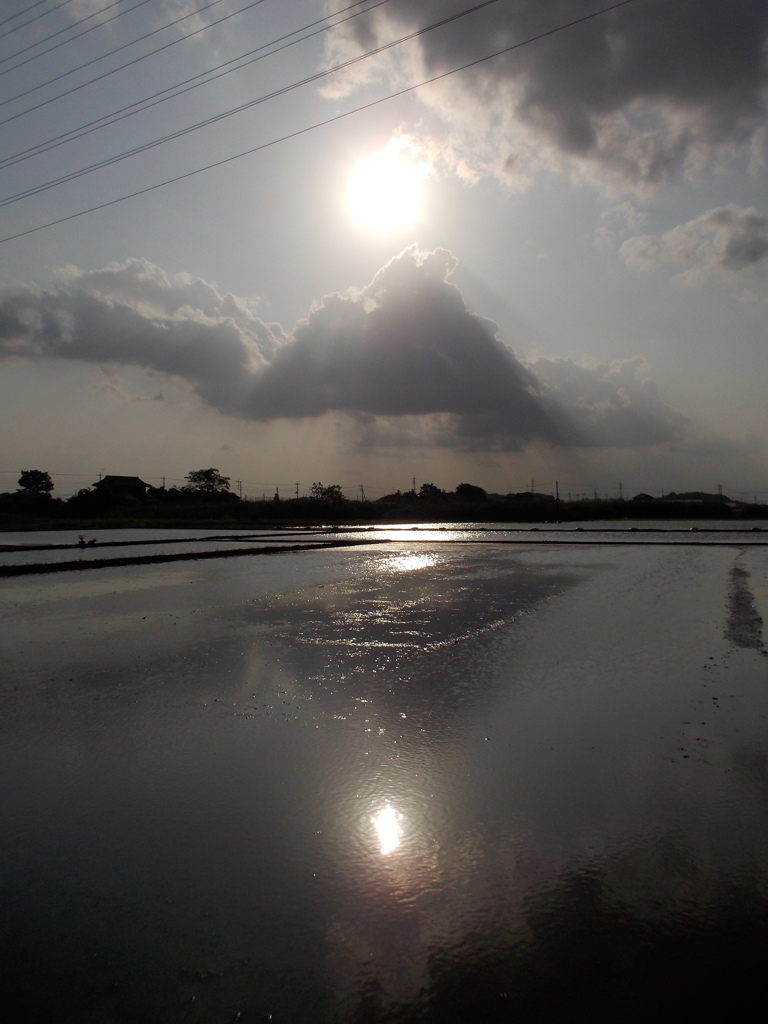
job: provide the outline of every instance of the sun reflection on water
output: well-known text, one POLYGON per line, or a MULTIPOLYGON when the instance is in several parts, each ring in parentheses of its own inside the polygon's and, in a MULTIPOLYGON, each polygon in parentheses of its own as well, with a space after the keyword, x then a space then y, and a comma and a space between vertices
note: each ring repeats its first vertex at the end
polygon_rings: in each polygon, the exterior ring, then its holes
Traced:
POLYGON ((411 571, 431 567, 437 563, 437 555, 426 553, 417 553, 407 552, 400 555, 389 557, 384 560, 381 567, 386 571, 393 572, 400 572, 411 571))
POLYGON ((387 855, 399 847, 402 830, 399 823, 403 816, 388 802, 371 820, 377 834, 380 845, 380 851, 382 855, 387 855))

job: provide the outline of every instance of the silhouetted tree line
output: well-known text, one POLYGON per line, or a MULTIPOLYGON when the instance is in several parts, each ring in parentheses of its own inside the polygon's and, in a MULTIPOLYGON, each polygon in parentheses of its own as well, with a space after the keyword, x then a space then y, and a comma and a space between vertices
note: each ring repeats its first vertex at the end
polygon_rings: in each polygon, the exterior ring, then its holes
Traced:
POLYGON ((316 521, 323 522, 544 522, 606 520, 614 519, 723 518, 745 514, 758 518, 768 518, 768 506, 735 502, 724 495, 703 492, 671 493, 661 500, 642 493, 629 500, 557 500, 554 495, 529 491, 491 494, 479 486, 462 481, 452 492, 425 481, 418 490, 397 491, 370 502, 345 496, 341 484, 314 482, 306 496, 283 498, 277 493, 268 501, 243 500, 230 491, 230 479, 214 467, 189 471, 182 487, 154 487, 135 477, 106 477, 64 500, 53 497, 54 484, 48 471, 29 469, 21 471, 16 492, 0 495, 0 512, 7 519, 54 519, 125 518, 171 522, 175 520, 280 523, 316 521))

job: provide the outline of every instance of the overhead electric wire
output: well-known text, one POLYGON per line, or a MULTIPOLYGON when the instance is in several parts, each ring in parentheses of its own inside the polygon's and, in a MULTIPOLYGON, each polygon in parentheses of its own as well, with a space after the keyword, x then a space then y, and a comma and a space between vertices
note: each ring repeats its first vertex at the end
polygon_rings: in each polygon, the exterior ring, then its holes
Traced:
MULTIPOLYGON (((353 115, 376 107, 458 73, 535 42, 571 28, 635 2, 635 0, 621 0, 611 5, 530 37, 481 57, 348 110, 243 151, 126 194, 11 235, 0 238, 0 244, 33 234, 59 224, 65 223, 151 192, 262 151, 345 119, 353 115)), ((375 55, 384 48, 378 48, 365 56, 375 55)))
MULTIPOLYGON (((48 16, 56 11, 72 2, 72 0, 62 0, 62 2, 51 8, 47 11, 41 13, 0 35, 0 40, 8 37, 23 28, 40 20, 40 18, 48 16)), ((48 0, 37 0, 32 5, 0 21, 0 27, 9 23, 14 20, 27 14, 34 9, 48 0)))
MULTIPOLYGON (((316 27, 369 1, 356 0, 356 2, 330 15, 303 26, 241 55, 144 98, 53 138, 0 160, 0 170, 16 164, 125 119, 218 79, 320 34, 385 4, 391 0, 377 0, 363 10, 359 10, 321 28, 316 27), (308 33, 298 39, 291 39, 302 32, 308 33), (276 47, 265 54, 261 52, 271 46, 276 47), (241 62, 236 68, 227 66, 241 62), (280 47, 286 40, 293 40, 280 47), (317 28, 312 33, 307 30, 317 28)), ((0 122, 1 127, 15 118, 9 118, 0 122)))
MULTIPOLYGON (((118 12, 77 34, 55 44, 47 49, 35 54, 0 72, 0 76, 7 74, 52 52, 126 15, 153 1, 151 0, 139 0, 139 2, 129 9, 118 12)), ((113 0, 115 1, 99 11, 93 13, 66 27, 61 29, 42 40, 36 42, 15 53, 8 57, 0 59, 0 65, 62 34, 123 2, 123 0, 113 0)))
POLYGON ((251 108, 342 70, 436 29, 499 2, 499 0, 485 0, 474 6, 454 14, 365 53, 266 94, 189 126, 93 164, 0 200, 0 207, 7 206, 126 159, 187 135, 251 108))
MULTIPOLYGON (((60 82, 64 78, 68 78, 76 73, 92 66, 100 60, 104 60, 107 57, 111 57, 123 50, 127 50, 129 46, 134 46, 138 43, 143 43, 145 39, 149 39, 168 29, 172 29, 174 26, 179 25, 189 17, 194 17, 219 4, 224 2, 224 0, 211 0, 211 3, 207 3, 205 6, 176 18, 175 22, 168 22, 160 27, 135 38, 128 41, 120 46, 116 46, 114 50, 109 50, 97 57, 87 60, 76 67, 64 72, 37 85, 33 85, 31 89, 27 89, 23 92, 17 92, 15 96, 10 96, 0 102, 0 106, 6 106, 18 99, 23 99, 40 89, 44 89, 48 85, 52 85, 56 82, 60 82)), ((30 106, 29 110, 24 111, 15 117, 19 117, 25 114, 30 114, 48 103, 52 103, 54 99, 60 99, 64 96, 69 96, 71 92, 75 92, 79 89, 83 89, 88 85, 93 85, 94 82, 99 82, 108 75, 113 75, 118 72, 130 67, 139 61, 160 52, 160 50, 154 50, 150 53, 146 53, 113 70, 88 81, 67 92, 62 92, 57 95, 45 100, 45 103, 40 103, 36 106, 30 106)), ((254 2, 245 7, 240 10, 232 11, 223 17, 219 18, 218 22, 211 22, 202 28, 181 37, 168 44, 170 46, 183 42, 224 22, 230 17, 234 17, 238 14, 242 14, 253 7, 259 7, 257 6, 265 0, 254 0, 254 2)), ((168 49, 164 45, 161 49, 168 49)))
MULTIPOLYGON (((118 5, 125 0, 114 0, 105 7, 93 12, 82 18, 73 20, 71 23, 28 45, 24 48, 4 58, 0 59, 0 64, 4 63, 15 58, 26 52, 78 27, 79 26, 118 5)), ((21 66, 29 61, 24 61, 15 66, 21 66)), ((37 18, 31 20, 34 22, 37 18)), ((24 24, 29 24, 32 22, 28 22, 24 24)), ((12 68, 6 70, 14 70, 12 68)), ((8 35, 12 34, 9 31, 8 35)), ((36 55, 41 57, 41 54, 36 55)))
MULTIPOLYGON (((35 8, 46 2, 46 0, 35 0, 37 1, 25 9, 22 9, 4 19, 0 20, 0 27, 28 13, 35 8)), ((71 2, 71 0, 64 0, 65 3, 71 2)), ((37 15, 32 21, 37 20, 37 15)))
MULTIPOLYGON (((17 113, 0 121, 0 126, 10 123, 49 104, 59 99, 63 98, 76 92, 83 88, 105 79, 118 72, 126 69, 148 58, 166 50, 180 43, 184 42, 205 31, 220 24, 229 19, 247 11, 255 7, 264 2, 264 0, 255 0, 252 3, 236 12, 232 12, 222 18, 185 35, 169 42, 145 54, 139 56, 118 67, 103 73, 88 81, 56 95, 33 106, 17 113)), ((365 3, 368 0, 356 0, 356 2, 338 12, 321 19, 315 21, 306 26, 285 35, 270 43, 257 48, 214 68, 199 74, 193 77, 150 96, 144 100, 135 101, 125 107, 121 108, 117 111, 103 116, 76 129, 72 129, 60 136, 55 137, 48 142, 55 142, 68 136, 72 136, 76 138, 82 137, 79 134, 82 128, 89 128, 94 124, 104 121, 110 124, 115 122, 113 121, 123 119, 114 116, 139 105, 146 102, 148 107, 156 104, 147 103, 156 97, 195 80, 199 78, 212 73, 228 65, 258 52, 267 46, 291 37, 299 32, 312 27, 326 21, 331 17, 335 17, 339 14, 365 3), (115 120, 110 120, 113 116, 115 120)), ((10 157, 4 159, 0 159, 0 167, 5 166, 16 161, 16 156, 22 156, 29 152, 30 154, 34 155, 38 152, 46 151, 49 147, 47 143, 35 145, 29 149, 10 157), (34 154, 31 153, 34 149, 34 154)), ((365 10, 370 10, 377 6, 380 6, 380 3, 375 3, 370 7, 365 10)), ((389 0, 380 0, 380 2, 389 2, 389 0)), ((81 134, 88 134, 84 130, 81 134)), ((6 104, 0 103, 0 107, 6 104)), ((343 23, 340 21, 335 24, 343 23)), ((343 21, 349 19, 341 19, 343 21)), ((20 98, 20 95, 15 98, 20 98)), ((173 98, 172 96, 167 98, 173 98)))
MULTIPOLYGON (((61 0, 63 1, 48 10, 36 15, 20 25, 15 26, 0 36, 0 40, 6 38, 15 32, 48 16, 72 2, 72 0, 61 0)), ((37 0, 35 3, 0 22, 0 27, 11 22, 17 18, 27 14, 34 9, 48 0, 37 0)))

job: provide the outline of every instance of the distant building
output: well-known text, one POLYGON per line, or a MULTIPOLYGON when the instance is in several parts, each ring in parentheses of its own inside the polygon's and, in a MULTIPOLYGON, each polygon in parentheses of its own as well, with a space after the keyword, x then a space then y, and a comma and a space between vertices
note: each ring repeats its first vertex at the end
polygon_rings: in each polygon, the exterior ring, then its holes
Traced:
POLYGON ((95 493, 112 501, 129 502, 144 501, 150 485, 142 481, 137 476, 121 476, 107 475, 92 485, 95 493))
POLYGON ((633 497, 631 500, 635 502, 651 502, 655 500, 652 496, 646 493, 642 492, 633 497))

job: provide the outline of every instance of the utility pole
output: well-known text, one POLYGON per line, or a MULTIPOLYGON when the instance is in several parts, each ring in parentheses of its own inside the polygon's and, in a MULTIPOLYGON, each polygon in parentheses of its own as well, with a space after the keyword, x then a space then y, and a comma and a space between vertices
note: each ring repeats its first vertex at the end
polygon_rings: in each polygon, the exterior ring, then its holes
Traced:
POLYGON ((560 499, 559 494, 559 483, 556 479, 555 483, 556 485, 556 502, 559 506, 560 499))
POLYGON ((299 490, 300 486, 299 482, 296 482, 295 487, 296 489, 295 494, 296 492, 296 497, 298 500, 299 496, 299 490))
POLYGON ((360 487, 361 503, 365 503, 366 499, 363 485, 361 482, 360 487))
POLYGON ((412 481, 412 485, 414 493, 416 490, 416 478, 414 474, 412 481))
POLYGON ((238 490, 240 499, 242 499, 242 481, 239 479, 235 481, 237 486, 238 486, 238 490))
POLYGON ((623 484, 620 480, 619 485, 619 500, 623 502, 623 484))

